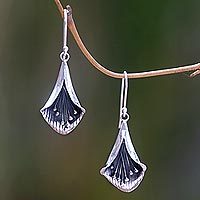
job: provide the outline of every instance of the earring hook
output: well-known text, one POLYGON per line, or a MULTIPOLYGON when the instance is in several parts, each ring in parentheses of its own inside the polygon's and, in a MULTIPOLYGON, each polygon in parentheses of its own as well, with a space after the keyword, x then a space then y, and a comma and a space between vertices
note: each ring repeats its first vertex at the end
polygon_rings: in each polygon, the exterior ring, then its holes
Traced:
POLYGON ((60 59, 64 62, 67 62, 68 61, 70 56, 68 52, 67 40, 68 24, 68 16, 69 10, 65 9, 63 11, 63 50, 60 55, 60 59))
POLYGON ((127 112, 127 106, 126 108, 127 102, 128 86, 128 78, 127 73, 128 72, 124 71, 124 77, 122 78, 121 89, 120 105, 120 110, 119 123, 119 127, 120 129, 121 122, 124 121, 128 121, 129 119, 129 114, 127 112))

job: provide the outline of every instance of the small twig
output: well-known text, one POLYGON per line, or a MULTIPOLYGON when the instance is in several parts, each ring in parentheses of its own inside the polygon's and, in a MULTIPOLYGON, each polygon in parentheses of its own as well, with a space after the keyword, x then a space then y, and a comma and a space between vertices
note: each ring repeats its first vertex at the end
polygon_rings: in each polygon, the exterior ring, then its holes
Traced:
MULTIPOLYGON (((115 78, 123 78, 124 76, 124 74, 123 73, 119 73, 113 72, 107 69, 97 62, 92 56, 83 43, 79 35, 74 22, 72 15, 72 10, 70 6, 65 7, 69 10, 68 17, 68 26, 77 44, 90 63, 96 68, 100 71, 108 76, 115 78)), ((142 78, 158 76, 174 74, 192 71, 193 73, 189 76, 192 77, 193 77, 199 74, 200 74, 200 63, 198 63, 196 64, 174 68, 164 69, 158 70, 145 72, 133 73, 128 73, 128 78, 142 78)), ((62 17, 63 17, 63 7, 59 0, 54 0, 62 17)))
POLYGON ((190 77, 195 77, 195 76, 200 74, 200 70, 199 69, 197 70, 191 74, 190 73, 190 77))

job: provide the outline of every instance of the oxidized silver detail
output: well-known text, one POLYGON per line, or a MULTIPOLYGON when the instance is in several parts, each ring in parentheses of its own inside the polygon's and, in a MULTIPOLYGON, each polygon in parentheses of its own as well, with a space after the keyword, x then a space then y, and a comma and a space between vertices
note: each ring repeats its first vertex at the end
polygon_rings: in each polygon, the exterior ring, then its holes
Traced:
POLYGON ((120 190, 124 192, 130 192, 134 190, 138 187, 144 176, 145 172, 147 168, 145 164, 141 163, 132 143, 129 132, 127 122, 129 119, 129 114, 127 113, 127 109, 126 105, 127 101, 128 83, 127 73, 124 71, 124 77, 122 80, 121 89, 120 106, 119 129, 118 135, 112 150, 110 154, 106 163, 106 166, 101 169, 100 172, 103 175, 116 187, 120 190))
POLYGON ((127 123, 126 121, 122 121, 117 138, 105 166, 100 171, 101 174, 107 178, 109 182, 110 182, 116 187, 120 190, 124 192, 130 192, 134 190, 138 187, 144 176, 145 172, 147 168, 145 164, 141 163, 132 143, 131 140, 128 128, 127 123))
POLYGON ((47 122, 55 131, 63 135, 69 134, 79 123, 81 120, 85 112, 85 109, 81 106, 73 88, 67 63, 66 62, 62 62, 60 70, 57 81, 51 94, 48 100, 44 106, 40 111, 47 122))

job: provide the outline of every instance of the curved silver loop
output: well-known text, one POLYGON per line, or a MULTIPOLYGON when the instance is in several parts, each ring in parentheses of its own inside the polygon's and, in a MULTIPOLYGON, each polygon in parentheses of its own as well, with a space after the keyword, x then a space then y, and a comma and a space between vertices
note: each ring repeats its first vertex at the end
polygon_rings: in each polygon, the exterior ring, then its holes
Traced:
POLYGON ((124 71, 124 78, 122 78, 121 89, 120 105, 120 112, 119 127, 120 129, 121 121, 123 120, 128 121, 129 117, 128 112, 127 114, 127 109, 126 104, 127 106, 127 101, 128 85, 128 78, 127 73, 128 72, 124 71))
POLYGON ((60 57, 61 61, 66 62, 69 60, 70 56, 68 52, 63 51, 63 52, 60 53, 60 57))
POLYGON ((129 119, 129 115, 130 114, 126 113, 122 115, 121 118, 122 121, 127 122, 129 119))

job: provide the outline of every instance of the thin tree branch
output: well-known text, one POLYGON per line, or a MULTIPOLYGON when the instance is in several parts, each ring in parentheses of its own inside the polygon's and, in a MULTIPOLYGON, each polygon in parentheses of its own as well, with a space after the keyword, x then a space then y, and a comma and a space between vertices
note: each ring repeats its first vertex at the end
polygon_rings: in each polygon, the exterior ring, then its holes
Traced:
POLYGON ((55 4, 56 4, 59 11, 63 19, 64 14, 63 13, 63 7, 60 1, 58 0, 54 0, 55 4))
MULTIPOLYGON (((96 68, 103 73, 108 76, 115 78, 123 78, 125 74, 121 73, 117 73, 109 70, 97 62, 90 53, 85 46, 82 41, 79 35, 74 22, 72 15, 72 10, 70 6, 67 6, 66 9, 68 9, 69 13, 68 14, 68 26, 77 44, 90 63, 96 68)), ((144 72, 134 73, 128 73, 128 78, 142 78, 158 76, 174 74, 186 72, 194 72, 189 76, 192 77, 193 77, 199 74, 200 74, 200 63, 198 63, 196 64, 173 68, 157 70, 144 72)), ((63 7, 59 0, 54 0, 62 17, 63 17, 63 7)))

